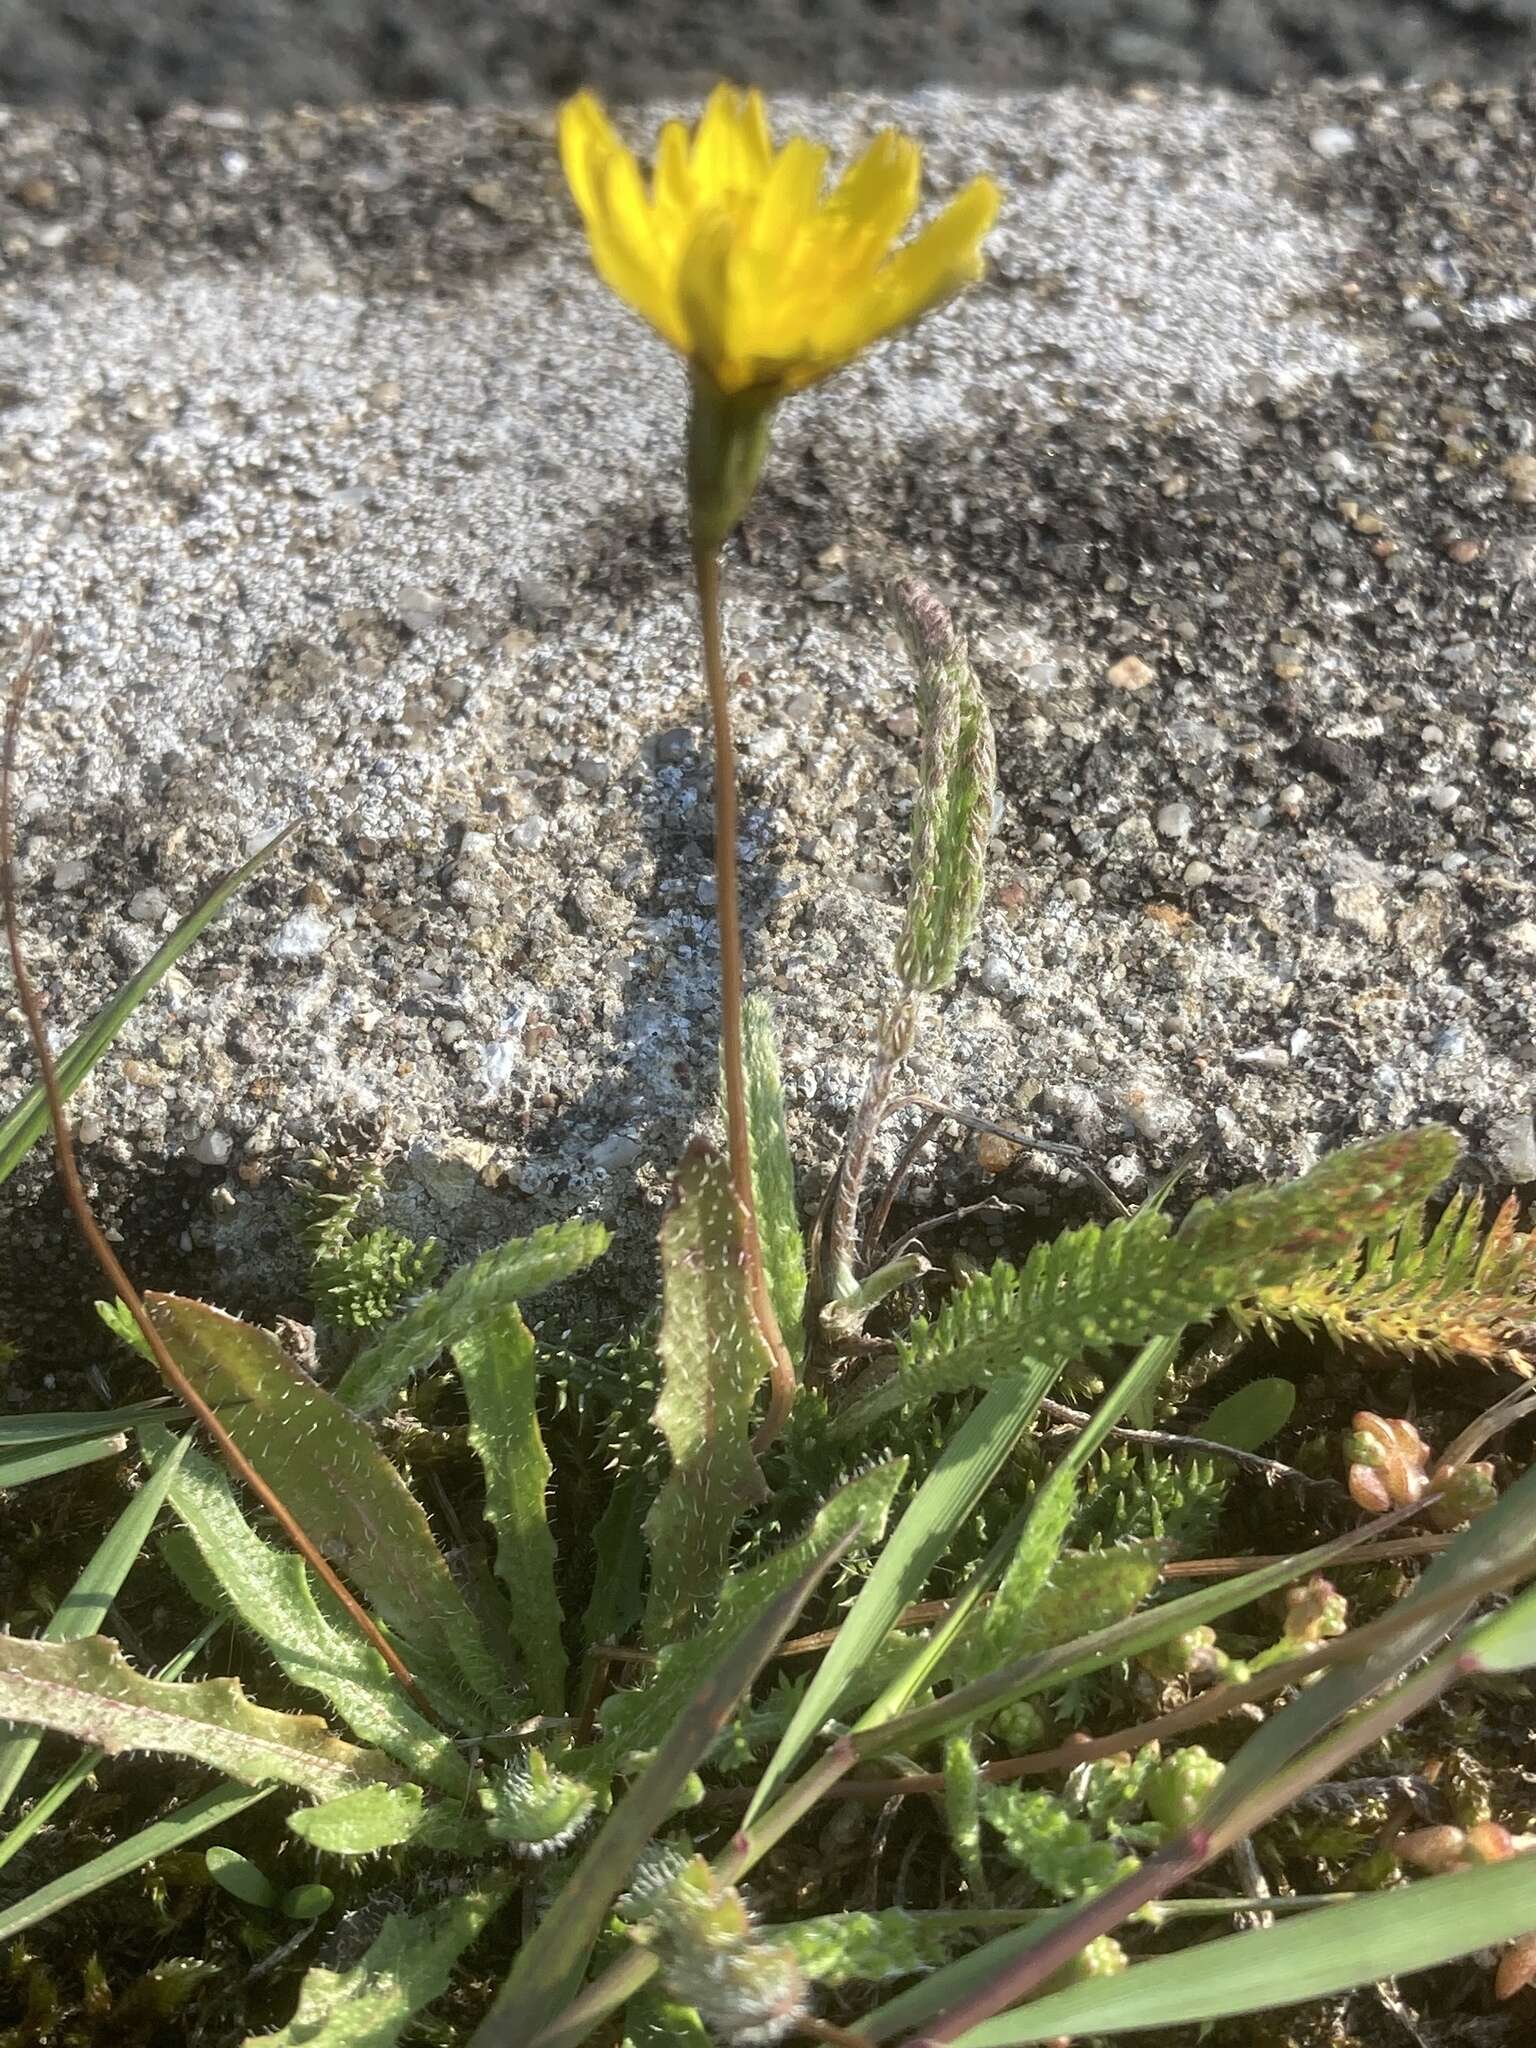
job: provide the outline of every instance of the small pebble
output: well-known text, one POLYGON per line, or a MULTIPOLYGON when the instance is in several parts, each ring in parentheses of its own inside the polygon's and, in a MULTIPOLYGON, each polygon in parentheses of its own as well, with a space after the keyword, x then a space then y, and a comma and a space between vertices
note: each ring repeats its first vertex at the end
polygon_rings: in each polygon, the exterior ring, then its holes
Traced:
POLYGON ((1431 809, 1442 814, 1448 813, 1455 808, 1461 797, 1461 790, 1457 785, 1446 783, 1438 783, 1430 787, 1426 794, 1426 800, 1431 809))
POLYGON ((1127 655, 1110 666, 1106 672, 1106 681, 1113 687, 1127 691, 1138 691, 1150 685, 1156 678, 1155 672, 1145 661, 1134 655, 1127 655))
POLYGON ((1191 806, 1182 802, 1169 802, 1157 811, 1155 823, 1159 836, 1173 840, 1182 840, 1188 838, 1193 830, 1195 821, 1191 806))
POLYGON ((1092 899, 1092 886, 1087 877, 1072 877, 1064 885, 1064 894, 1068 900, 1080 906, 1086 906, 1092 899))
POLYGON ((993 954, 985 959, 980 970, 980 979, 983 987, 991 994, 1003 1000, 1014 1000, 1027 992, 1028 981, 1005 955, 993 954))
POLYGON ((591 1164, 600 1171, 611 1172, 631 1166, 640 1158, 643 1149, 640 1140, 625 1132, 615 1132, 594 1146, 589 1155, 591 1164))
POLYGON ((332 926, 316 908, 304 907, 289 916, 268 943, 268 952, 275 959, 287 961, 303 961, 317 958, 325 952, 332 938, 332 926))
POLYGON ((521 820, 511 828, 507 836, 512 845, 526 851, 535 851, 543 842, 548 832, 548 821, 542 816, 535 814, 521 820))
POLYGON ((1196 859, 1189 862, 1184 869, 1182 878, 1184 886, 1191 890, 1206 887, 1213 879, 1214 871, 1208 863, 1202 860, 1196 859))
POLYGON ((675 727, 660 733, 655 743, 655 759, 659 765, 680 765, 692 759, 697 751, 694 733, 687 727, 675 727))
POLYGON ((191 1157, 202 1164, 214 1167, 220 1167, 227 1163, 233 1151, 234 1141, 229 1133, 220 1129, 205 1131, 189 1148, 191 1157))
POLYGON ((88 877, 90 871, 88 862, 82 859, 74 858, 59 862, 53 872, 51 886, 56 893, 68 893, 81 885, 88 877))
POLYGON ((1357 139, 1354 131, 1339 124, 1323 124, 1313 129, 1308 138, 1310 147, 1317 156, 1325 160, 1336 160, 1353 152, 1357 144, 1357 139))
POLYGON ((138 922, 157 924, 163 922, 169 910, 169 904, 163 892, 159 888, 151 887, 137 892, 128 905, 128 916, 138 922))
POLYGON ((1529 1108, 1525 1107, 1490 1131, 1491 1148, 1496 1161, 1499 1178, 1520 1186, 1536 1180, 1536 1123, 1529 1108))

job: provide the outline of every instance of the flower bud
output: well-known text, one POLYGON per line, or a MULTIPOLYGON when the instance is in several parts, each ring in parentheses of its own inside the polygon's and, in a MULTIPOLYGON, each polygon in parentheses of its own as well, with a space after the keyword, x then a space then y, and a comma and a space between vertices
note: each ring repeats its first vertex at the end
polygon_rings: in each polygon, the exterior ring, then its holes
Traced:
POLYGON ((1330 1580, 1321 1576, 1315 1576, 1304 1584, 1290 1588, 1286 1595, 1285 1638, 1295 1645, 1311 1645, 1343 1634, 1347 1626, 1347 1602, 1330 1580))
POLYGON ((1467 1835, 1460 1827, 1446 1825, 1424 1827, 1407 1832, 1397 1838, 1393 1846, 1400 1861, 1428 1874, 1443 1874, 1461 1867, 1466 1859, 1467 1835))
POLYGON ((1414 1426, 1403 1418, 1384 1418, 1369 1411, 1361 1411, 1352 1418, 1352 1432, 1344 1444, 1349 1465, 1348 1482, 1352 1499, 1368 1512, 1381 1513, 1392 1507, 1414 1506, 1428 1488, 1427 1467, 1429 1451, 1414 1426))
POLYGON ((1183 1677, 1209 1678, 1224 1675, 1228 1660, 1216 1646, 1215 1630, 1208 1625, 1198 1625, 1142 1654, 1137 1661, 1152 1677, 1168 1682, 1183 1677))
POLYGON ((1519 1939, 1505 1950, 1497 1968, 1494 1983, 1495 1996, 1501 2000, 1507 2000, 1536 1981, 1536 1933, 1519 1939))
POLYGON ((1189 1745, 1164 1760, 1148 1777, 1145 1793, 1145 1808, 1153 1818, 1169 1828, 1185 1827, 1193 1821, 1223 1773, 1224 1765, 1198 1745, 1189 1745))
POLYGON ((1498 1498, 1493 1465, 1487 1460, 1453 1467, 1439 1466, 1430 1476, 1430 1486, 1439 1489, 1440 1497, 1429 1506, 1427 1518, 1436 1529, 1446 1531, 1462 1526, 1494 1505, 1498 1498))

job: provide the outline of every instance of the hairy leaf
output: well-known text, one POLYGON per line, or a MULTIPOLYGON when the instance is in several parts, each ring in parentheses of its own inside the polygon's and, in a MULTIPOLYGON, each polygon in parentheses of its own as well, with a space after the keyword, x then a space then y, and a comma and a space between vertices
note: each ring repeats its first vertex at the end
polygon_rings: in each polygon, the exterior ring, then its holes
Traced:
POLYGON ((452 1347, 469 1406, 469 1438, 485 1474, 486 1516, 497 1536, 497 1571, 510 1608, 517 1642, 526 1663, 529 1683, 540 1711, 557 1716, 564 1712, 567 1659, 562 1638, 563 1616, 555 1579, 556 1548, 546 1514, 546 1493, 552 1470, 539 1427, 536 1404, 536 1346, 518 1308, 511 1306, 484 1317, 452 1347))
POLYGON ((366 1855, 409 1840, 420 1830, 424 1814, 424 1797, 419 1785, 370 1785, 307 1808, 299 1809, 288 1816, 288 1827, 313 1848, 340 1855, 366 1855))
POLYGON ((510 1671, 491 1648, 449 1572, 422 1510, 398 1473, 376 1445, 367 1425, 295 1365, 271 1335, 203 1304, 173 1295, 149 1296, 150 1315, 184 1373, 217 1413, 235 1441, 326 1556, 353 1582, 385 1625, 402 1639, 407 1662, 435 1700, 469 1727, 484 1727, 511 1710, 510 1671))
MULTIPOLYGON (((263 1643, 292 1683, 318 1692, 361 1740, 381 1748, 417 1776, 448 1791, 462 1791, 469 1781, 468 1763, 451 1741, 418 1713, 380 1656, 344 1615, 331 1619, 318 1602, 305 1563, 294 1553, 274 1548, 256 1534, 242 1513, 224 1472, 194 1449, 171 1481, 170 1500, 185 1524, 203 1564, 244 1623, 263 1643)), ((168 1433, 151 1424, 140 1432, 157 1470, 169 1444, 168 1433)))
POLYGON ((658 1344, 664 1379, 653 1417, 671 1452, 671 1471, 645 1523, 652 1565, 645 1634, 655 1644, 683 1634, 712 1603, 726 1574, 732 1529, 745 1509, 766 1497, 763 1478, 751 1448, 753 1402, 773 1363, 753 1307, 742 1251, 742 1220, 725 1163, 709 1146, 695 1140, 680 1166, 674 1201, 661 1230, 663 1309, 658 1344))
POLYGON ((336 1389, 340 1403, 362 1416, 373 1416, 387 1407, 413 1379, 462 1338, 472 1334, 481 1320, 536 1294, 582 1270, 605 1250, 610 1236, 602 1224, 574 1222, 539 1229, 525 1239, 514 1239, 453 1272, 437 1289, 382 1330, 350 1366, 336 1389))
POLYGON ((794 1583, 830 1545, 845 1541, 871 1546, 879 1544, 893 1498, 906 1469, 906 1461, 899 1459, 861 1474, 833 1495, 816 1514, 805 1534, 748 1571, 727 1577, 715 1616, 699 1634, 662 1650, 655 1672, 642 1688, 613 1695, 605 1704, 603 1714, 604 1741, 589 1767, 597 1771, 614 1768, 625 1753, 650 1749, 664 1736, 704 1675, 751 1615, 794 1583))
POLYGON ((798 1360, 804 1351, 804 1307, 807 1288, 806 1254, 797 1211, 793 1163, 786 1126, 781 1076, 770 1005, 756 994, 745 1005, 744 1028, 749 1134, 754 1193, 766 1279, 780 1331, 791 1357, 798 1360))
POLYGON ((913 807, 911 876, 907 915, 896 949, 897 972, 913 992, 933 993, 952 981, 961 952, 974 930, 982 899, 985 849, 991 832, 996 780, 995 745, 989 716, 962 638, 932 592, 912 578, 896 584, 891 605, 917 673, 916 701, 921 739, 918 795, 913 807))
POLYGON ((329 1798, 371 1782, 395 1780, 398 1768, 379 1752, 357 1748, 335 1737, 318 1717, 277 1713, 251 1704, 235 1679, 218 1678, 186 1683, 149 1680, 132 1671, 113 1642, 97 1635, 66 1643, 48 1643, 0 1635, 0 1717, 72 1736, 112 1754, 138 1749, 191 1757, 247 1785, 290 1784, 317 1799, 329 1798))
POLYGON ((301 1984, 297 2009, 291 2023, 274 2034, 247 2037, 244 2048, 393 2048, 411 2021, 449 1987, 454 1966, 509 1895, 509 1886, 476 1889, 415 1914, 391 1914, 359 1962, 347 1971, 311 1968, 301 1984))

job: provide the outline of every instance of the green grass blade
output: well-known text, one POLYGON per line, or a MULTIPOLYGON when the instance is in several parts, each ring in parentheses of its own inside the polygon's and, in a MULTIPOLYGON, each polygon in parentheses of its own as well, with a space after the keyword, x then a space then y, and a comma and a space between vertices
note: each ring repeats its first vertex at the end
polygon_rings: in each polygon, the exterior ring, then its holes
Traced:
POLYGON ((61 1412, 0 1417, 0 1449, 35 1447, 48 1442, 71 1440, 130 1429, 147 1420, 176 1421, 179 1410, 166 1398, 133 1404, 117 1410, 61 1412))
POLYGON ((556 1547, 548 1522, 546 1499, 552 1468, 539 1427, 536 1402, 537 1370, 535 1341, 515 1304, 482 1319, 452 1349, 469 1408, 469 1440, 482 1465, 485 1482, 485 1512, 497 1538, 496 1570, 508 1603, 531 1692, 540 1711, 557 1716, 564 1712, 567 1659, 563 1641, 564 1618, 556 1582, 556 1547))
POLYGON ((721 1732, 737 1704, 788 1631, 821 1577, 848 1547, 850 1535, 827 1546, 795 1582, 768 1603, 731 1639, 678 1715, 652 1760, 612 1811, 520 1953, 491 2011, 472 2038, 468 2048, 525 2048, 572 1997, 615 1900, 628 1883, 637 1860, 676 1804, 685 1782, 721 1732))
POLYGON ((743 1825, 749 1827, 782 1790, 816 1734, 835 1711, 850 1682, 884 1640, 905 1607, 917 1599, 930 1572, 1007 1459, 1057 1376, 1059 1365, 1053 1360, 1038 1364, 988 1391, 957 1431, 887 1541, 876 1566, 855 1601, 784 1734, 755 1793, 743 1825))
POLYGON ((272 1787, 254 1790, 228 1784, 200 1796, 163 1821, 155 1823, 97 1857, 35 1891, 0 1912, 0 1943, 7 1942, 41 1921, 166 1854, 180 1850, 201 1835, 222 1827, 271 1793, 272 1787))
MULTIPOLYGON (((58 1060, 58 1079, 63 1096, 67 1099, 99 1060, 144 999, 194 943, 231 897, 286 845, 299 826, 293 824, 285 828, 242 865, 221 879, 148 961, 98 1013, 58 1060)), ((0 1184, 9 1177, 48 1128, 47 1106, 40 1087, 34 1087, 0 1123, 0 1184)))
MULTIPOLYGON (((187 1447, 184 1440, 139 1490, 114 1523, 43 1630, 41 1640, 54 1643, 73 1641, 96 1632, 148 1537, 187 1447)), ((38 1748, 40 1737, 29 1731, 0 1739, 0 1812, 4 1811, 38 1748)))
POLYGON ((1159 1337, 1148 1343, 1104 1399, 1038 1489, 1024 1534, 978 1631, 997 1659, 1003 1656, 1028 1619, 1064 1545, 1077 1502, 1078 1482, 1082 1471, 1127 1412, 1136 1412, 1166 1373, 1178 1349, 1178 1337, 1159 1337))
POLYGON ((119 1455, 127 1448, 127 1436, 121 1432, 109 1435, 58 1441, 24 1449, 0 1449, 0 1488, 14 1488, 39 1479, 55 1477, 88 1464, 119 1455))
POLYGON ((964 2032, 955 2048, 1018 2048, 1064 2036, 1112 2034, 1197 2023, 1284 2007, 1435 1966, 1536 1931, 1536 1859, 1517 1859, 1412 1884, 1288 1919, 1281 1925, 1203 1943, 1043 1997, 964 2032))

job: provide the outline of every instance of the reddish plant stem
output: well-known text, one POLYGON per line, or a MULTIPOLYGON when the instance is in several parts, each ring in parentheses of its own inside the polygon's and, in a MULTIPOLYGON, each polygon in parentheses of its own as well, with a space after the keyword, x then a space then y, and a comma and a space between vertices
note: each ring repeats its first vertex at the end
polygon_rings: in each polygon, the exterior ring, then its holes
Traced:
POLYGON ((730 1172, 742 1219, 742 1252, 753 1310, 772 1358, 768 1411, 753 1443, 759 1454, 776 1441, 790 1412, 797 1389, 796 1367, 783 1341, 766 1284, 752 1175, 744 1046, 744 965, 740 918, 737 853, 738 825, 736 759, 723 654, 719 550, 698 546, 693 557, 699 604, 702 647, 714 742, 715 859, 720 957, 722 1045, 730 1172))
POLYGON ((13 853, 13 787, 21 721, 35 663, 45 643, 42 636, 34 636, 10 690, 0 762, 0 897, 13 975, 37 1063, 55 1143, 56 1166, 64 1197, 85 1243, 117 1295, 130 1312, 165 1383, 214 1440, 229 1466, 271 1513, 291 1543, 329 1589, 405 1689, 428 1714, 433 1710, 403 1660, 277 1495, 257 1471, 172 1356, 143 1301, 98 1225, 76 1165, 71 1131, 36 989, 31 979, 22 949, 13 853))

